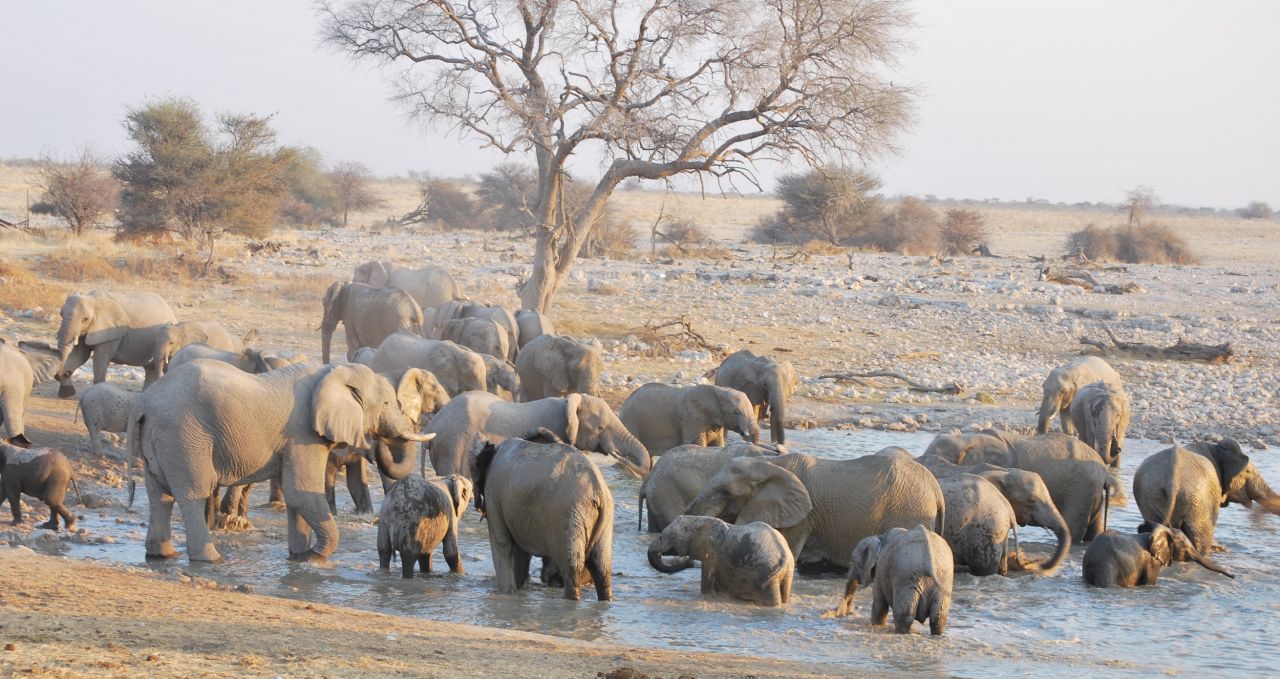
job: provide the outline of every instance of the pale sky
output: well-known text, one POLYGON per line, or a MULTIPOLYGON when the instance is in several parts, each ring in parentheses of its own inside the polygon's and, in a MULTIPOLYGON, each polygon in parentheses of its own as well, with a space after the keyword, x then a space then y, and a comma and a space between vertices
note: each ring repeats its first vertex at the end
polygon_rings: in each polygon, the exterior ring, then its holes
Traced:
MULTIPOLYGON (((885 192, 950 197, 1119 202, 1128 188, 1151 186, 1165 203, 1235 208, 1257 199, 1280 204, 1280 1, 1075 0, 1067 3, 1014 0, 912 1, 918 26, 908 34, 917 49, 904 57, 899 80, 919 87, 918 123, 898 140, 901 154, 881 159, 871 168, 885 178, 885 192)), ((282 142, 315 146, 330 160, 359 160, 385 176, 421 169, 442 175, 478 174, 502 159, 473 141, 450 139, 412 123, 388 98, 390 87, 368 64, 355 64, 319 45, 317 16, 309 0, 221 0, 217 2, 12 0, 0 4, 0 158, 71 154, 80 144, 113 155, 126 149, 121 121, 126 109, 170 94, 194 99, 205 111, 273 114, 282 142)), ((765 177, 800 167, 762 167, 765 177)))

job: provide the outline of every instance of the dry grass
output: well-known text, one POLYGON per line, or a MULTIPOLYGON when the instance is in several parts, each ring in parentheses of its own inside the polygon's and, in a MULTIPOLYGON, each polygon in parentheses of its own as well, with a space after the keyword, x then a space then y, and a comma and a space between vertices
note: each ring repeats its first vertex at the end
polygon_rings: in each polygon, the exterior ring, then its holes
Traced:
POLYGON ((0 308, 13 312, 38 308, 58 310, 69 293, 69 289, 60 284, 43 281, 34 274, 19 261, 0 258, 0 308))
POLYGON ((270 289, 275 297, 293 301, 318 303, 323 297, 328 288, 336 279, 331 276, 320 274, 310 274, 299 276, 273 276, 269 278, 265 277, 258 280, 258 287, 264 287, 270 289))

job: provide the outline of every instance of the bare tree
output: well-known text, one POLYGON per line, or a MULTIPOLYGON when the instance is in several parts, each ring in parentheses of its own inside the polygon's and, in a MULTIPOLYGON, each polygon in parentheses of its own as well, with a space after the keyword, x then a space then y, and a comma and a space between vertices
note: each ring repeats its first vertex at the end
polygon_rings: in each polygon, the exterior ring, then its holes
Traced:
POLYGON ((341 162, 336 164, 330 175, 337 203, 342 215, 342 226, 348 225, 349 212, 374 209, 384 202, 368 187, 373 175, 364 164, 357 162, 341 162))
POLYGON ((36 183, 43 192, 42 201, 52 206, 55 214, 64 220, 74 235, 79 237, 86 230, 100 224, 119 204, 119 186, 110 173, 105 162, 87 148, 81 150, 76 158, 69 162, 61 163, 50 158, 41 162, 36 177, 36 183))
POLYGON ((658 180, 691 173, 732 184, 737 177, 756 185, 754 161, 798 157, 817 165, 828 156, 850 159, 888 150, 892 138, 909 120, 909 89, 887 80, 886 68, 906 45, 900 37, 910 18, 897 0, 428 0, 357 0, 344 4, 325 4, 321 10, 327 42, 355 58, 406 65, 398 77, 399 99, 418 119, 455 128, 506 154, 533 152, 539 184, 533 209, 536 237, 532 274, 519 291, 525 308, 545 310, 616 186, 630 178, 658 180), (589 199, 570 216, 562 200, 568 161, 586 148, 605 157, 606 166, 589 199))
POLYGON ((1127 226, 1141 225, 1145 219, 1146 214, 1159 202, 1153 188, 1141 185, 1126 193, 1127 226))

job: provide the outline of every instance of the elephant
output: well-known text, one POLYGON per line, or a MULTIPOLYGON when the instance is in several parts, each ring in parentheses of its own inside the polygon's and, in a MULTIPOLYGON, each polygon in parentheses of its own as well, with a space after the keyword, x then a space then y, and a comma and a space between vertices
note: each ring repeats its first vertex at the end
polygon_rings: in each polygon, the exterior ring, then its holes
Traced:
POLYGON ((655 459, 653 466, 642 482, 639 493, 638 529, 643 529, 644 505, 648 503, 648 532, 660 532, 687 507, 725 463, 735 458, 773 456, 786 453, 786 448, 763 446, 747 443, 737 443, 721 448, 711 448, 695 445, 685 445, 670 449, 663 455, 655 459))
POLYGON ((1234 439, 1225 438, 1215 443, 1193 443, 1184 448, 1175 446, 1151 455, 1140 464, 1134 474, 1133 493, 1143 519, 1183 531, 1200 554, 1208 554, 1217 547, 1214 538, 1219 509, 1233 502, 1250 508, 1256 500, 1264 510, 1280 515, 1280 498, 1272 491, 1255 466, 1234 439))
POLYGON ((200 343, 217 350, 235 353, 242 352, 246 344, 257 337, 257 331, 251 331, 243 338, 233 337, 222 324, 214 321, 185 321, 178 323, 168 324, 158 332, 153 356, 153 360, 158 376, 162 376, 167 370, 173 355, 185 346, 200 343))
POLYGON ((721 594, 770 607, 782 606, 788 602, 795 568, 794 559, 783 536, 774 528, 763 522, 754 522, 743 525, 731 525, 714 517, 698 516, 678 516, 650 544, 647 551, 650 565, 662 573, 675 573, 690 567, 696 562, 701 562, 701 592, 704 596, 721 594), (681 557, 676 563, 668 564, 663 559, 664 554, 681 557))
POLYGON ((320 329, 322 334, 322 363, 329 363, 332 336, 340 321, 344 326, 347 348, 347 361, 354 361, 356 351, 362 347, 378 347, 386 339, 399 331, 406 331, 421 336, 423 331, 423 311, 409 294, 397 288, 377 288, 358 283, 335 282, 328 289, 323 300, 323 317, 320 329))
MULTIPOLYGON (((463 302, 458 312, 457 320, 472 318, 492 320, 507 332, 507 352, 499 354, 494 354, 505 358, 510 361, 515 361, 519 347, 518 342, 519 328, 514 315, 510 310, 500 305, 475 302, 463 302)), ((447 330, 448 325, 447 321, 444 326, 447 330)), ((442 339, 449 338, 442 335, 442 339)), ((480 353, 493 353, 485 351, 480 353)))
POLYGON ((1088 384, 1078 390, 1072 400, 1068 411, 1077 436, 1096 451, 1111 468, 1118 468, 1130 417, 1129 411, 1130 399, 1122 387, 1101 381, 1088 384))
POLYGON ((198 359, 210 359, 230 364, 247 373, 259 374, 294 364, 299 361, 263 354, 255 349, 245 348, 238 352, 218 350, 203 343, 196 343, 185 346, 176 352, 169 361, 167 371, 198 359))
POLYGON ((652 455, 658 456, 670 449, 685 444, 694 444, 704 446, 724 446, 726 429, 737 433, 750 442, 757 443, 760 433, 751 404, 744 393, 733 389, 709 385, 681 387, 656 383, 648 383, 638 388, 628 396, 619 409, 619 417, 628 430, 641 441, 652 455))
POLYGON ((602 348, 597 340, 587 344, 563 335, 543 335, 531 341, 519 352, 515 364, 522 385, 519 400, 528 401, 552 397, 562 397, 574 392, 598 397, 600 375, 602 371, 602 348))
POLYGON ((422 309, 435 308, 451 301, 462 297, 461 288, 450 274, 442 268, 432 267, 413 269, 384 260, 367 262, 356 267, 353 274, 352 282, 362 283, 377 288, 397 288, 409 294, 422 309))
POLYGON ((415 562, 422 573, 430 573, 432 552, 437 545, 442 545, 443 555, 452 573, 460 575, 464 572, 458 547, 458 524, 473 495, 473 485, 469 479, 456 475, 428 479, 412 474, 395 483, 386 495, 379 514, 377 542, 380 568, 388 571, 394 552, 400 555, 403 578, 413 578, 415 562))
POLYGON ((602 398, 578 394, 513 404, 487 392, 475 391, 456 396, 433 417, 426 430, 438 436, 430 449, 430 456, 436 475, 468 474, 467 456, 477 438, 501 439, 517 436, 538 428, 546 429, 565 443, 582 450, 607 454, 629 465, 641 476, 650 469, 650 455, 642 443, 631 434, 602 398))
POLYGON ((1106 528, 1108 506, 1113 496, 1123 496, 1119 483, 1109 472, 1095 451, 1079 440, 1059 432, 1018 438, 1006 433, 984 432, 979 434, 958 436, 945 434, 937 436, 926 450, 926 454, 938 455, 950 462, 966 466, 987 463, 998 467, 1021 469, 1039 474, 1066 523, 1071 537, 1075 542, 1087 542, 1106 528))
POLYGON ((440 339, 452 341, 481 354, 487 354, 506 359, 510 354, 511 341, 507 329, 491 318, 468 318, 451 319, 444 325, 440 339))
POLYGON ((17 348, 0 339, 0 424, 6 428, 6 437, 0 441, 26 448, 32 445, 25 433, 25 417, 26 403, 35 385, 50 380, 62 365, 61 353, 44 343, 19 342, 17 348))
POLYGON ((1114 530, 1106 530, 1094 539, 1085 551, 1082 565, 1083 579, 1089 585, 1097 587, 1127 587, 1156 585, 1160 570, 1175 561, 1194 561, 1209 570, 1234 579, 1234 575, 1201 555, 1182 531, 1159 524, 1145 523, 1136 535, 1123 534, 1114 530))
POLYGON ((774 457, 742 457, 728 461, 689 504, 684 514, 715 516, 739 524, 762 520, 781 531, 798 563, 827 563, 847 569, 849 555, 860 540, 892 528, 927 523, 940 532, 945 526, 945 506, 941 488, 929 470, 913 461, 873 455, 847 460, 827 460, 804 454, 791 454, 774 457))
POLYGON ((715 385, 736 389, 745 393, 754 407, 757 420, 763 419, 767 413, 770 419, 770 436, 773 443, 785 443, 785 414, 786 402, 793 393, 798 383, 797 373, 789 361, 779 362, 768 356, 757 356, 748 350, 740 350, 726 357, 715 372, 715 385))
POLYGON ((519 392, 520 384, 519 377, 513 364, 505 360, 489 354, 480 354, 486 368, 486 391, 493 394, 506 397, 510 400, 514 400, 519 392))
POLYGON ((1043 383, 1043 400, 1038 412, 1037 433, 1043 434, 1048 432, 1052 418, 1057 414, 1064 434, 1073 434, 1073 425, 1069 417, 1069 408, 1072 400, 1079 389, 1090 383, 1101 381, 1118 387, 1122 385, 1121 377, 1104 359, 1094 356, 1086 356, 1054 368, 1043 383))
POLYGON ((95 384, 106 381, 108 366, 112 363, 144 367, 145 373, 144 387, 158 379, 157 367, 153 361, 157 337, 166 325, 177 322, 172 311, 162 298, 152 293, 120 294, 99 290, 87 293, 74 293, 68 296, 61 310, 62 319, 57 338, 61 364, 55 377, 60 383, 58 394, 60 398, 71 398, 76 393, 70 379, 76 370, 92 357, 95 384))
MULTIPOLYGON (((196 361, 173 370, 140 397, 131 414, 128 430, 129 448, 130 505, 134 491, 133 464, 141 457, 150 507, 145 550, 148 557, 171 558, 177 555, 171 543, 171 513, 176 502, 181 510, 187 538, 188 560, 218 562, 221 557, 210 540, 205 513, 206 501, 218 486, 233 486, 280 477, 288 516, 288 546, 291 559, 325 562, 337 547, 338 529, 324 498, 325 469, 333 447, 368 447, 370 437, 419 442, 429 441, 433 436, 418 434, 412 415, 416 394, 399 394, 386 378, 359 364, 295 365, 260 375, 248 374, 220 361, 196 361), (315 546, 310 545, 311 531, 316 533, 315 546)), ((412 472, 415 459, 392 460, 388 454, 377 461, 385 473, 398 480, 412 472)))
POLYGON ((423 336, 428 339, 443 339, 443 329, 448 322, 461 318, 462 309, 465 302, 460 300, 454 300, 445 303, 439 307, 431 308, 424 307, 424 322, 423 326, 424 332, 423 336))
POLYGON ((428 340, 402 330, 391 335, 384 340, 373 354, 363 354, 360 358, 367 360, 370 367, 378 373, 417 367, 433 374, 452 398, 468 391, 484 391, 487 386, 487 371, 482 357, 475 352, 446 340, 428 340))
POLYGON ((517 342, 517 349, 521 350, 532 340, 543 335, 555 334, 554 324, 549 317, 539 311, 522 309, 515 313, 518 333, 517 342))
POLYGON ((122 435, 126 430, 130 412, 138 397, 138 393, 121 388, 108 383, 94 384, 82 394, 79 401, 79 409, 82 413, 92 449, 95 454, 102 455, 100 432, 108 432, 122 435))
MULTIPOLYGON (((1024 562, 1019 550, 1015 550, 1016 559, 1006 566, 1049 576, 1056 571, 1068 555, 1072 539, 1067 523, 1054 504, 1048 489, 1038 474, 1015 468, 1009 469, 987 464, 968 466, 956 465, 936 455, 928 454, 916 459, 939 479, 961 475, 974 475, 995 486, 1013 511, 1018 526, 1039 526, 1050 530, 1058 542, 1054 553, 1041 562, 1024 562)), ((951 525, 953 515, 962 511, 959 505, 954 506, 948 497, 947 504, 947 524, 951 525)))
POLYGON ((612 600, 612 562, 611 557, 614 513, 613 497, 600 470, 581 451, 568 444, 535 442, 556 438, 552 433, 541 434, 535 431, 530 436, 534 441, 511 437, 500 444, 478 439, 478 449, 471 462, 470 475, 474 482, 475 507, 487 521, 491 551, 499 592, 512 593, 524 587, 528 579, 530 560, 534 555, 543 557, 544 571, 550 567, 562 576, 565 599, 579 600, 579 589, 588 575, 600 601, 612 600))
POLYGON ((51 514, 50 519, 38 527, 57 531, 60 516, 68 531, 74 530, 77 518, 64 505, 68 483, 74 483, 71 465, 61 452, 48 448, 26 449, 0 442, 0 484, 10 505, 14 526, 22 522, 21 495, 25 494, 40 500, 49 507, 51 514))
POLYGON ((937 479, 945 501, 946 519, 942 535, 950 547, 957 565, 968 567, 969 572, 976 576, 1005 575, 1008 571, 1010 555, 1008 547, 1009 534, 1012 530, 1015 541, 1013 556, 1017 562, 1017 520, 1012 506, 995 485, 979 475, 968 473, 941 473, 930 468, 937 479))
POLYGON ((931 636, 944 634, 952 599, 953 579, 953 559, 946 541, 939 535, 920 524, 910 529, 893 528, 878 536, 870 536, 860 541, 851 555, 845 594, 834 615, 844 616, 849 614, 853 598, 862 583, 871 583, 873 587, 871 617, 872 625, 884 624, 891 609, 894 616, 894 632, 909 633, 913 622, 929 622, 931 636))

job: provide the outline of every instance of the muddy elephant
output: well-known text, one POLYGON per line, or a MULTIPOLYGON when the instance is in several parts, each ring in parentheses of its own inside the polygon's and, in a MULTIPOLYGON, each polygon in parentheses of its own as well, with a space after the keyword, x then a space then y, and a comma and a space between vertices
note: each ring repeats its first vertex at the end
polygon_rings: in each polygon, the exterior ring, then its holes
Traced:
POLYGON ((184 321, 164 326, 157 335, 153 359, 158 376, 162 376, 168 369, 170 361, 177 352, 188 345, 200 343, 217 350, 238 353, 244 350, 245 344, 257 338, 257 331, 252 331, 242 338, 235 337, 220 323, 213 321, 184 321))
POLYGON ((22 522, 21 495, 25 494, 40 500, 49 507, 51 514, 49 520, 38 527, 57 531, 59 516, 68 530, 74 529, 76 518, 64 505, 68 483, 74 483, 71 465, 62 453, 50 448, 27 449, 0 442, 0 487, 10 505, 14 526, 22 522))
POLYGON ((1193 443, 1184 448, 1175 446, 1153 454, 1143 461, 1134 473, 1133 494, 1142 516, 1147 522, 1160 524, 1183 531, 1199 553, 1208 554, 1217 547, 1214 538, 1219 509, 1233 502, 1250 508, 1256 500, 1264 510, 1280 515, 1280 500, 1236 441, 1227 437, 1216 443, 1193 443))
POLYGON ((944 634, 952 599, 953 579, 953 557, 946 541, 939 535, 919 524, 910 529, 893 528, 878 536, 870 536, 860 541, 851 556, 845 595, 834 613, 838 616, 848 616, 855 593, 864 584, 872 585, 872 605, 870 620, 873 625, 883 625, 891 609, 894 616, 894 632, 908 634, 914 622, 929 622, 931 635, 944 634))
POLYGON ((448 321, 443 327, 440 339, 452 341, 481 354, 487 354, 509 360, 511 342, 508 331, 496 321, 490 318, 472 318, 468 317, 448 321))
POLYGON ((565 443, 586 451, 610 455, 626 463, 642 475, 650 469, 650 456, 643 444, 630 433, 603 399, 578 394, 513 404, 487 392, 475 391, 456 397, 433 417, 426 430, 438 436, 430 449, 430 456, 436 475, 468 474, 467 456, 478 437, 497 440, 520 435, 539 428, 545 428, 565 443))
MULTIPOLYGON (((491 320, 505 331, 507 338, 507 350, 505 354, 493 354, 503 357, 510 361, 515 361, 520 347, 518 342, 519 328, 514 314, 508 309, 500 305, 468 301, 462 303, 457 313, 457 319, 484 319, 491 320)), ((444 327, 448 327, 447 322, 444 327)))
POLYGON ((532 341, 521 350, 515 363, 521 383, 520 401, 529 401, 551 397, 560 397, 575 393, 598 396, 600 375, 602 371, 602 346, 595 340, 588 344, 563 335, 542 335, 532 341))
POLYGON ((387 493, 379 513, 377 545, 381 570, 389 570, 393 554, 399 553, 403 578, 413 578, 415 563, 422 573, 431 573, 432 552, 436 546, 442 546, 442 552, 451 573, 463 574, 458 545, 458 524, 473 495, 473 486, 469 479, 456 475, 428 479, 417 475, 410 475, 395 483, 387 493))
POLYGON ((400 331, 386 338, 371 355, 362 351, 359 358, 377 372, 418 368, 431 372, 452 398, 468 391, 484 391, 487 386, 487 372, 483 358, 475 352, 447 340, 427 340, 408 332, 400 331))
POLYGON ((770 422, 770 436, 773 443, 785 443, 785 417, 786 403, 793 393, 798 383, 796 371, 789 361, 779 362, 768 356, 757 356, 748 350, 740 350, 725 358, 715 372, 715 384, 744 392, 755 409, 756 420, 762 420, 767 414, 770 422))
POLYGON ((420 269, 414 269, 384 260, 367 262, 356 267, 354 271, 352 281, 378 288, 392 287, 402 290, 409 294, 422 309, 435 308, 463 296, 461 290, 455 279, 445 270, 437 267, 427 267, 420 269))
POLYGON ((1122 387, 1104 382, 1095 382, 1086 385, 1077 391, 1070 404, 1069 415, 1074 427, 1076 436, 1095 450, 1110 467, 1118 468, 1130 419, 1130 399, 1122 387))
POLYGON ((0 339, 0 423, 4 428, 5 437, 1 441, 23 447, 31 447, 31 442, 25 434, 25 419, 26 403, 35 385, 51 379, 62 364, 61 355, 57 350, 43 343, 19 342, 16 347, 0 339))
POLYGON ((480 354, 486 368, 486 392, 501 396, 508 400, 514 400, 519 392, 520 381, 514 365, 504 359, 488 354, 480 354))
POLYGON ((521 350, 532 340, 543 335, 555 334, 555 329, 552 321, 547 315, 535 310, 522 309, 515 313, 518 331, 517 346, 521 350))
POLYGON ((789 601, 795 563, 785 539, 777 530, 762 521, 741 525, 731 525, 714 517, 700 516, 679 516, 650 543, 647 551, 650 565, 662 573, 675 573, 701 562, 701 592, 705 597, 721 594, 746 601, 774 607, 784 605, 789 601), (663 556, 677 556, 676 562, 668 563, 663 556))
POLYGON ((926 524, 941 532, 945 524, 945 507, 941 488, 929 470, 915 462, 873 455, 847 460, 828 460, 801 453, 772 457, 748 457, 733 459, 724 465, 685 510, 686 514, 714 516, 739 524, 761 520, 778 529, 786 538, 797 563, 830 564, 847 569, 849 555, 860 540, 891 528, 926 524))
POLYGON ((1209 570, 1234 579, 1233 575, 1199 553, 1185 534, 1160 524, 1143 524, 1138 534, 1124 534, 1114 530, 1104 531, 1091 542, 1084 554, 1082 565, 1083 580, 1089 585, 1097 587, 1127 587, 1155 585, 1162 569, 1175 561, 1194 561, 1209 570))
POLYGON ((343 324, 346 337, 347 361, 354 361, 357 350, 363 347, 379 347, 385 339, 398 332, 403 331, 421 336, 423 331, 423 312, 409 294, 397 288, 376 288, 364 284, 335 282, 327 291, 323 299, 323 316, 320 328, 322 336, 322 363, 329 363, 332 337, 339 323, 343 324))
POLYGON ((648 532, 660 532, 687 507, 725 463, 739 457, 774 456, 787 453, 784 447, 763 446, 747 443, 736 443, 728 446, 711 448, 695 445, 684 445, 671 449, 655 460, 649 474, 645 476, 639 491, 638 529, 643 530, 646 502, 648 503, 648 532))
POLYGON ((300 361, 264 354, 255 349, 245 348, 238 352, 218 350, 203 343, 198 343, 185 346, 174 354, 168 364, 168 371, 197 359, 210 359, 230 364, 245 372, 259 374, 290 365, 300 361))
POLYGON ((144 387, 159 378, 153 360, 157 337, 166 325, 177 322, 171 310, 161 297, 152 293, 120 294, 97 290, 69 295, 61 310, 61 324, 56 338, 61 358, 61 365, 55 377, 60 383, 58 397, 70 398, 76 393, 71 381, 73 373, 92 357, 95 384, 106 381, 108 367, 111 363, 143 367, 145 371, 144 387))
POLYGON ((526 585, 531 557, 543 557, 545 570, 550 567, 561 575, 566 599, 579 600, 579 589, 589 578, 600 601, 612 600, 612 541, 614 517, 614 500, 601 472, 582 452, 568 444, 539 442, 555 436, 533 434, 534 441, 511 437, 499 445, 488 441, 479 442, 477 453, 473 456, 469 473, 474 482, 476 508, 487 521, 492 558, 499 592, 513 593, 526 585))
POLYGON ((619 416, 625 426, 642 442, 652 455, 660 455, 672 448, 687 444, 706 446, 724 446, 726 430, 736 432, 746 440, 755 443, 759 438, 759 430, 752 407, 745 394, 734 389, 709 385, 698 385, 682 387, 656 383, 648 383, 638 388, 628 396, 619 409, 619 416))
POLYGON ((1072 400, 1079 389, 1090 383, 1101 381, 1118 387, 1122 385, 1121 377, 1104 359, 1094 356, 1085 356, 1054 368, 1043 383, 1043 399, 1038 412, 1037 433, 1048 433, 1052 417, 1059 416, 1063 433, 1074 434, 1073 427, 1068 411, 1072 400))
MULTIPOLYGON (((131 414, 128 431, 130 495, 132 501, 134 460, 141 457, 150 508, 145 551, 149 557, 171 558, 177 555, 171 543, 171 515, 174 503, 179 505, 186 531, 189 561, 218 561, 220 557, 209 537, 205 503, 218 485, 233 486, 280 477, 288 516, 288 547, 291 560, 326 561, 337 547, 338 529, 324 497, 325 468, 334 447, 368 447, 372 437, 421 442, 430 441, 431 435, 419 435, 413 420, 400 404, 413 401, 416 395, 399 395, 387 379, 358 364, 295 365, 260 375, 249 374, 221 362, 199 361, 172 370, 164 379, 143 393, 131 414)), ((411 473, 415 460, 378 459, 383 471, 398 479, 411 473)))

